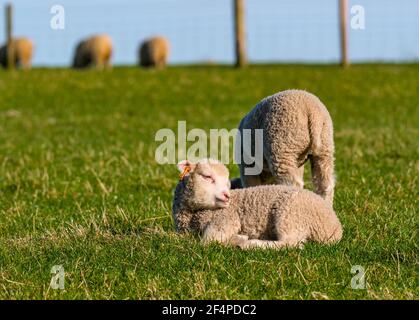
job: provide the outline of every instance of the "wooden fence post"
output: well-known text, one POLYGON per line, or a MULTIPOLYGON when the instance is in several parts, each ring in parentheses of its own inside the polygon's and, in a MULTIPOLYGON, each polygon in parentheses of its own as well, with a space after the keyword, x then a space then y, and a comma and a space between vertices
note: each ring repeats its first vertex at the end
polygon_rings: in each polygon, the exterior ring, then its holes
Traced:
POLYGON ((340 34, 341 56, 341 64, 344 68, 345 67, 349 66, 350 62, 349 63, 348 44, 348 1, 346 0, 340 0, 339 3, 339 10, 340 30, 340 34))
POLYGON ((6 28, 7 50, 7 65, 8 69, 14 69, 15 65, 14 56, 14 48, 12 44, 13 23, 12 18, 13 20, 13 14, 12 5, 7 3, 6 7, 5 18, 6 24, 6 28))
POLYGON ((247 64, 246 49, 246 45, 245 40, 246 42, 245 25, 245 19, 244 14, 245 16, 244 5, 244 0, 233 0, 234 4, 234 19, 235 51, 235 60, 236 58, 235 65, 237 67, 242 67, 247 64))

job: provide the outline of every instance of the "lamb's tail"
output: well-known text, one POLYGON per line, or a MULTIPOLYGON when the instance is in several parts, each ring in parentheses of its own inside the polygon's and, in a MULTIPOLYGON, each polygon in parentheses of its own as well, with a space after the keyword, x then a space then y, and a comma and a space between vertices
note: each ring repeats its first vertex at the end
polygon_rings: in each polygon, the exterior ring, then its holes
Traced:
POLYGON ((319 121, 319 119, 313 119, 313 115, 309 115, 308 120, 308 124, 310 140, 311 140, 311 150, 313 154, 316 154, 320 152, 322 145, 321 136, 323 128, 323 121, 319 121))

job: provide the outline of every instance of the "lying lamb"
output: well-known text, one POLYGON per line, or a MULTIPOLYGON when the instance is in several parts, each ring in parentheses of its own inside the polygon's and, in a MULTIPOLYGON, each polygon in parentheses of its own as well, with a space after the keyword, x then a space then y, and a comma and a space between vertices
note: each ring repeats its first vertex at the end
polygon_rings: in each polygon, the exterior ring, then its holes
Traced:
MULTIPOLYGON (((291 185, 303 188, 303 180, 304 164, 309 157, 312 170, 312 178, 316 194, 320 195, 333 205, 334 173, 334 157, 333 124, 327 109, 319 99, 312 94, 302 90, 286 90, 265 98, 250 111, 240 122, 239 130, 242 135, 244 129, 252 129, 252 136, 255 129, 263 129, 263 171, 258 175, 251 175, 247 174, 245 161, 241 160, 239 164, 241 179, 241 186, 246 187, 274 183, 291 185)), ((244 150, 241 145, 241 159, 250 153, 254 155, 254 145, 251 150, 244 150)), ((235 179, 234 188, 240 186, 235 179)))
POLYGON ((235 245, 244 249, 257 247, 266 248, 280 248, 285 246, 294 247, 310 240, 326 244, 339 241, 342 236, 342 227, 332 208, 319 196, 310 191, 294 187, 281 185, 274 185, 260 186, 242 189, 230 190, 229 172, 225 166, 218 161, 205 159, 193 164, 186 160, 179 163, 178 168, 182 173, 174 194, 173 207, 173 214, 176 227, 178 232, 192 231, 201 233, 203 242, 217 241, 221 243, 235 245))

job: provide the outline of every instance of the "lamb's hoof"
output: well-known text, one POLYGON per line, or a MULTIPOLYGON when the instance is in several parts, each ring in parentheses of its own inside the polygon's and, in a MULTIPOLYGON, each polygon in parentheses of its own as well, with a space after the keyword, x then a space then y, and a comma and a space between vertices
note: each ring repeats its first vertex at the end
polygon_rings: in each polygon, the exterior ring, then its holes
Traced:
POLYGON ((238 247, 243 248, 248 240, 248 236, 246 235, 235 234, 230 240, 231 245, 238 247))

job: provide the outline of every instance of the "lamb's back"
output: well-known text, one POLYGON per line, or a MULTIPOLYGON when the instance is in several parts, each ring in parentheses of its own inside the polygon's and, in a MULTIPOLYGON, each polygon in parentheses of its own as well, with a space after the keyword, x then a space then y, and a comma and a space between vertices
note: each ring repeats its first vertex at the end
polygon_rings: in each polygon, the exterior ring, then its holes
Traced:
POLYGON ((307 127, 307 120, 309 116, 314 115, 324 118, 331 118, 327 110, 327 109, 317 96, 303 90, 291 89, 276 93, 261 100, 243 119, 239 127, 241 129, 248 129, 263 128, 265 129, 271 125, 273 120, 277 126, 285 125, 289 127, 292 126, 307 127))
POLYGON ((237 204, 236 208, 241 221, 241 233, 248 235, 249 238, 270 239, 274 236, 275 232, 274 231, 276 217, 274 215, 290 202, 294 196, 298 194, 299 189, 293 187, 278 185, 262 185, 259 186, 241 189, 236 189, 231 191, 232 200, 237 204))

